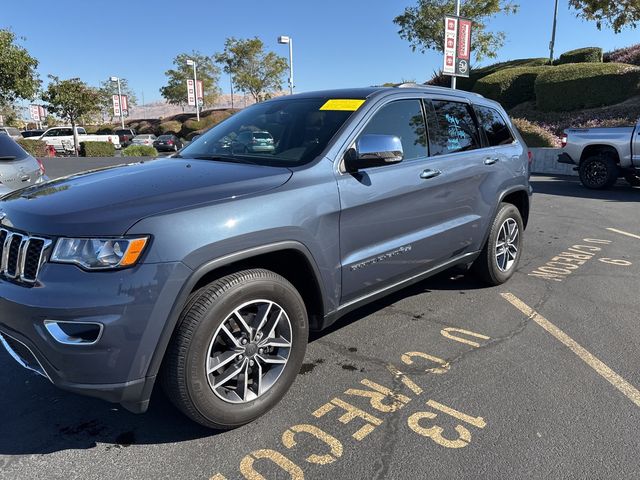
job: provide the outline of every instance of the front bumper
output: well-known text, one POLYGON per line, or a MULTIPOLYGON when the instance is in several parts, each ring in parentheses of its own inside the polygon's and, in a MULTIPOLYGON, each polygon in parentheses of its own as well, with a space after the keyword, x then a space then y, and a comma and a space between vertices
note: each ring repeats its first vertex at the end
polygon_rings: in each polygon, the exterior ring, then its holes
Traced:
POLYGON ((174 303, 192 270, 181 263, 142 264, 130 269, 110 272, 86 272, 76 266, 48 263, 41 268, 36 286, 28 287, 0 278, 0 334, 9 353, 22 365, 43 375, 60 388, 122 404, 132 411, 145 411, 155 378, 149 371, 149 366, 174 303), (91 344, 64 344, 55 339, 44 325, 45 319, 73 323, 98 323, 104 326, 98 342, 91 344))

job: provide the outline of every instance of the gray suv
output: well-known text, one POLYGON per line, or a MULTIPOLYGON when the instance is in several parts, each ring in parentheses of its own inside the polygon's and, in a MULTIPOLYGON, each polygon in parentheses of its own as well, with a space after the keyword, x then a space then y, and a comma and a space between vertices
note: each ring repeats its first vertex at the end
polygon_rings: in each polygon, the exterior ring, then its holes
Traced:
POLYGON ((120 403, 132 412, 145 412, 157 380, 174 404, 194 421, 213 428, 231 428, 250 422, 273 407, 284 396, 301 367, 310 331, 325 328, 348 311, 455 265, 471 268, 489 285, 501 284, 512 276, 520 259, 531 194, 527 148, 501 106, 478 95, 446 89, 408 86, 327 91, 278 98, 251 106, 214 127, 173 157, 72 176, 12 192, 0 200, 0 335, 5 348, 20 363, 64 389, 120 403), (237 138, 243 131, 268 132, 274 140, 272 150, 236 153, 224 139, 237 138))

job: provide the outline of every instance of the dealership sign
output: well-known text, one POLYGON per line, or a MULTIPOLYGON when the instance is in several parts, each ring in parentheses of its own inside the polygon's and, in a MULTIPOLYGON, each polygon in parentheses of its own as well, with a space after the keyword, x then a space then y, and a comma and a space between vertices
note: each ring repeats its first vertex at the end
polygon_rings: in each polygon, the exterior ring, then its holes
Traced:
POLYGON ((119 95, 115 94, 112 96, 113 108, 114 116, 120 116, 122 111, 122 115, 128 116, 128 99, 127 95, 119 95))
POLYGON ((188 105, 195 106, 196 104, 196 100, 194 84, 194 80, 192 79, 188 79, 187 82, 188 105))
POLYGON ((444 62, 443 73, 452 76, 469 77, 469 65, 471 49, 471 39, 472 21, 465 18, 454 16, 445 16, 444 62))
POLYGON ((33 105, 33 104, 29 106, 29 110, 31 119, 32 120, 36 122, 44 121, 46 117, 46 111, 43 106, 37 105, 33 105))

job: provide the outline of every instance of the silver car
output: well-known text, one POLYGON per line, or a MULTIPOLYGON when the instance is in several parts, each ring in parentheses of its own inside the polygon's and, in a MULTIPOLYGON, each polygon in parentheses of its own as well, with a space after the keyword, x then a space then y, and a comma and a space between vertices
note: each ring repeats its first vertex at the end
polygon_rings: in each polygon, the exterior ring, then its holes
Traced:
POLYGON ((135 136, 132 140, 132 145, 142 145, 153 146, 153 142, 158 138, 155 135, 151 134, 140 134, 135 136))
POLYGON ((43 165, 40 161, 29 154, 9 136, 0 134, 0 196, 20 188, 26 187, 33 184, 40 183, 48 180, 45 174, 45 169, 43 165))

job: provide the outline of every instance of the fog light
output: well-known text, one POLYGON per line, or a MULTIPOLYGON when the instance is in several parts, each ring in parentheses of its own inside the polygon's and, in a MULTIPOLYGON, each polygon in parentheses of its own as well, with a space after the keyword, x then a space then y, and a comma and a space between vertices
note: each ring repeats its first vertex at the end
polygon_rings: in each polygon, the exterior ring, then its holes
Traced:
POLYGON ((96 343, 102 335, 103 327, 102 323, 86 322, 76 322, 49 320, 45 320, 44 325, 51 336, 59 343, 69 345, 91 345, 96 343))

